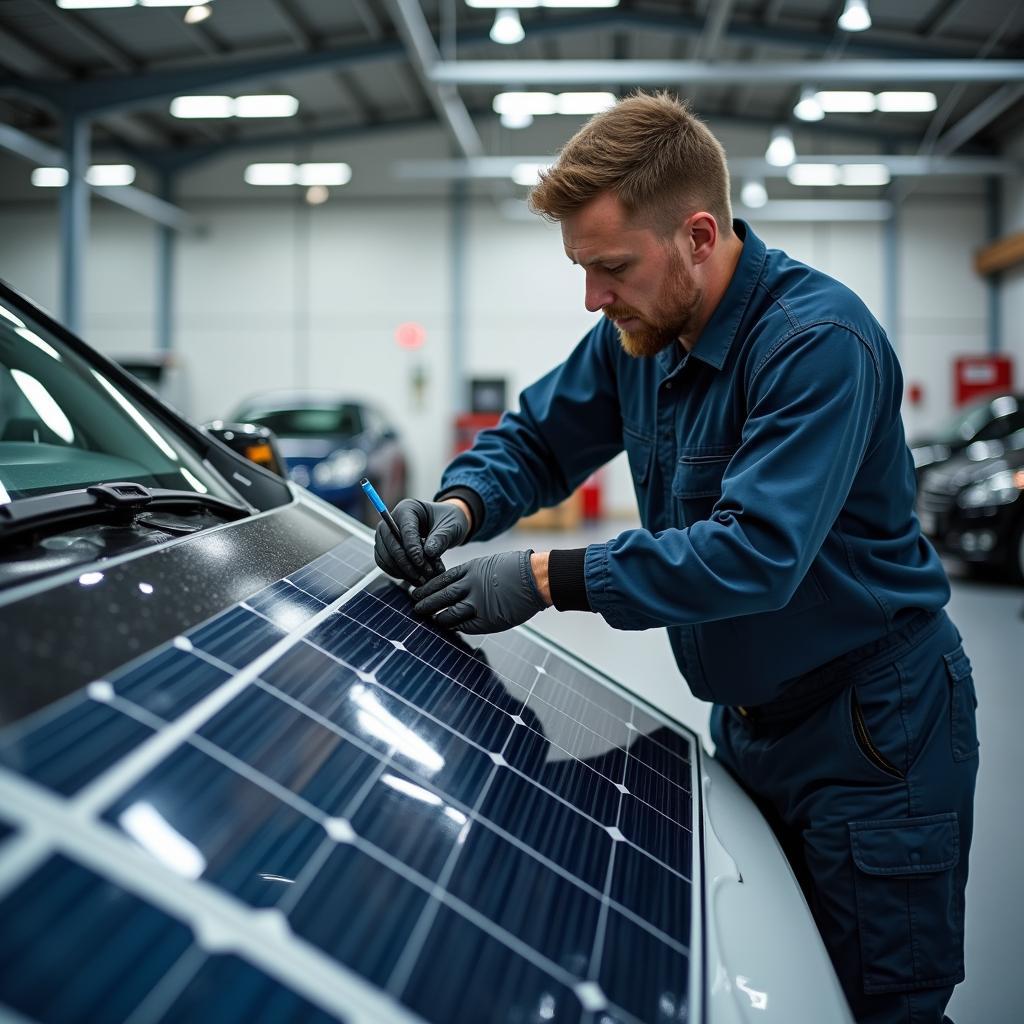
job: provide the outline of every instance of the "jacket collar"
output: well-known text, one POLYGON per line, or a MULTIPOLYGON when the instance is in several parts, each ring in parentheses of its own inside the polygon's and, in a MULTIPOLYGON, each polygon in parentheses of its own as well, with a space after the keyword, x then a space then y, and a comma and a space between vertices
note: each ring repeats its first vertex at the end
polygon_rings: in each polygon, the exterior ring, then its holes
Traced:
MULTIPOLYGON (((742 251, 730 282, 711 318, 701 333, 696 344, 689 355, 719 370, 723 367, 741 324, 756 284, 761 277, 766 256, 766 246, 744 220, 733 220, 733 229, 743 241, 742 251)), ((667 372, 679 362, 680 346, 670 345, 657 356, 663 370, 667 372)))

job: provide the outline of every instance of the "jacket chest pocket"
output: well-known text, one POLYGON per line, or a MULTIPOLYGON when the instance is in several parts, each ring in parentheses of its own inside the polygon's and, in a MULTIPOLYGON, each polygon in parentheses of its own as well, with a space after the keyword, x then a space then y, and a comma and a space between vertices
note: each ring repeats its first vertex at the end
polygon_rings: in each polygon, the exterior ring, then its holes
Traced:
POLYGON ((691 526, 696 522, 710 518, 714 505, 721 495, 723 475, 735 450, 730 448, 704 447, 683 452, 679 458, 674 475, 672 489, 674 503, 682 526, 691 526))

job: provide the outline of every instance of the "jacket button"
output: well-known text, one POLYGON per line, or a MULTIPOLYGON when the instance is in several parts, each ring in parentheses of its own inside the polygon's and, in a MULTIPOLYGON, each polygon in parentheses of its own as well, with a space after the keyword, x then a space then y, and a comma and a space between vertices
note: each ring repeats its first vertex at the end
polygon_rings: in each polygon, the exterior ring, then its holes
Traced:
POLYGON ((671 390, 673 385, 671 381, 667 381, 664 385, 665 390, 671 390))

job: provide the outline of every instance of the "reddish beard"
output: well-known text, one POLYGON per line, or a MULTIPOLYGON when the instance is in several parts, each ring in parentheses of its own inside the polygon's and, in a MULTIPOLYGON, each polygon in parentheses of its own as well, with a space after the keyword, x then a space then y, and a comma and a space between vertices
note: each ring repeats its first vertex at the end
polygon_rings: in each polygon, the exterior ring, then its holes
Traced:
POLYGON ((628 331, 618 328, 622 347, 627 354, 634 357, 654 356, 683 335, 690 333, 703 299, 703 293, 695 284, 678 252, 672 249, 665 278, 656 300, 654 309, 649 315, 643 315, 630 307, 617 305, 606 307, 603 311, 605 316, 612 320, 637 319, 642 325, 638 330, 628 331))

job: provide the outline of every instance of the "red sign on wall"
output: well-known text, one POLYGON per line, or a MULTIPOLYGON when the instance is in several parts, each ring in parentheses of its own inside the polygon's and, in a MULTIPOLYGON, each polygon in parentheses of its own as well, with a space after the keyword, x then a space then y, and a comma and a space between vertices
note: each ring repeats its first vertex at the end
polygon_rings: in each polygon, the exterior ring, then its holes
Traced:
POLYGON ((986 395, 1003 393, 1013 390, 1013 362, 1011 357, 1004 355, 957 356, 954 362, 954 404, 960 406, 986 395))

